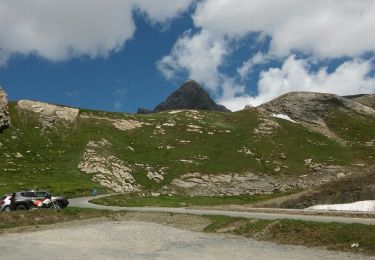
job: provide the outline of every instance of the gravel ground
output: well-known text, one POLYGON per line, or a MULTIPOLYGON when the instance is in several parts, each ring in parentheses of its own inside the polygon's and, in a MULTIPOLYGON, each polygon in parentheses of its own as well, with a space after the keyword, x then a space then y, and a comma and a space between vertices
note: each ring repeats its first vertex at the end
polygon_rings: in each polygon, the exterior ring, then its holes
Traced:
POLYGON ((158 224, 135 221, 105 221, 107 222, 90 223, 34 232, 4 235, 0 236, 0 258, 13 259, 27 259, 32 260, 57 259, 233 259, 310 259, 361 259, 362 256, 333 252, 317 249, 312 249, 295 246, 288 246, 265 242, 260 242, 249 239, 219 234, 208 234, 180 229, 173 227, 158 224))

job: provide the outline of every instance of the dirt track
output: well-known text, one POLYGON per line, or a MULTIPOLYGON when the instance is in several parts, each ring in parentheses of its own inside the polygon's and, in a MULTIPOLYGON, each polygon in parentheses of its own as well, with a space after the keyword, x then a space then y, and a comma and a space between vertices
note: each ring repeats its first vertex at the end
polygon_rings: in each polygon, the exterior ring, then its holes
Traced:
POLYGON ((209 234, 184 230, 164 225, 135 221, 107 221, 103 222, 83 224, 28 233, 0 235, 0 251, 2 256, 6 256, 6 259, 101 259, 282 259, 361 259, 361 256, 300 247, 280 245, 266 242, 258 242, 253 240, 225 235, 209 234))

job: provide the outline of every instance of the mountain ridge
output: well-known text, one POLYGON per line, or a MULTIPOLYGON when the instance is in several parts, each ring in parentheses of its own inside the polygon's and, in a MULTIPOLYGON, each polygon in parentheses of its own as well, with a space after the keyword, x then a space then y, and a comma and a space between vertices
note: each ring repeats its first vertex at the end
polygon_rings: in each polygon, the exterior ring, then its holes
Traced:
POLYGON ((24 188, 39 188, 42 180, 52 192, 76 196, 88 194, 93 187, 121 192, 159 193, 167 195, 182 194, 197 196, 227 196, 261 194, 300 189, 313 188, 324 183, 334 181, 343 175, 355 174, 374 162, 375 146, 375 117, 367 113, 358 113, 357 107, 363 108, 352 100, 343 100, 345 107, 339 98, 315 93, 315 102, 321 103, 322 109, 314 103, 303 106, 305 100, 296 97, 308 95, 292 93, 286 96, 297 104, 285 106, 285 96, 275 100, 273 106, 248 109, 232 113, 198 110, 171 110, 145 115, 114 113, 70 108, 32 101, 10 102, 8 112, 13 123, 0 134, 0 145, 3 152, 0 158, 0 191, 5 193, 24 188), (332 137, 312 128, 295 115, 294 106, 303 109, 297 113, 313 113, 323 121, 332 137), (292 121, 277 117, 277 113, 289 115, 292 121))

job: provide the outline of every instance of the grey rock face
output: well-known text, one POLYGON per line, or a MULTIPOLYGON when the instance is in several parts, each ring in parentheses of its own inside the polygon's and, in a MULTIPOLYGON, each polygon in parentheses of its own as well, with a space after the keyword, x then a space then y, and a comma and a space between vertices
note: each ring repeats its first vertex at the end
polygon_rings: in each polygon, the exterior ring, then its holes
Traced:
POLYGON ((365 94, 361 95, 357 95, 348 97, 354 101, 364 105, 372 108, 375 109, 375 94, 365 94))
MULTIPOLYGON (((198 83, 193 80, 189 80, 182 85, 178 90, 174 92, 163 102, 156 106, 153 112, 160 112, 170 110, 178 110, 182 109, 199 110, 215 111, 226 112, 232 112, 225 107, 217 104, 213 101, 209 95, 198 83)), ((148 113, 151 111, 146 111, 144 109, 137 111, 142 113, 146 112, 148 113)))
POLYGON ((341 138, 326 125, 326 119, 330 117, 330 113, 334 113, 336 111, 340 111, 354 115, 375 116, 375 110, 370 107, 357 102, 352 99, 350 99, 332 94, 308 92, 290 92, 257 107, 256 110, 263 114, 269 115, 274 114, 281 114, 286 116, 308 128, 318 132, 328 137, 341 143, 347 142, 341 138))
POLYGON ((0 132, 4 129, 8 127, 10 123, 10 120, 8 108, 8 102, 7 95, 4 90, 0 87, 0 132))
POLYGON ((259 111, 274 113, 284 114, 297 121, 302 122, 320 125, 327 112, 328 109, 334 107, 355 112, 362 114, 370 114, 375 115, 375 110, 346 98, 331 94, 308 92, 290 92, 262 105, 258 107, 259 111))

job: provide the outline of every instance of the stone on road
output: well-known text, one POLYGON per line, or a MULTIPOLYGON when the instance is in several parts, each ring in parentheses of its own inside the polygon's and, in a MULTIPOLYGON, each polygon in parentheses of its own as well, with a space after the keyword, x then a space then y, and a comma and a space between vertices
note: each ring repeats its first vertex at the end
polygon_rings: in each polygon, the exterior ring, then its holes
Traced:
POLYGON ((305 247, 279 245, 267 242, 259 242, 254 240, 221 234, 208 234, 184 230, 158 224, 134 221, 108 221, 91 224, 86 224, 28 233, 1 235, 0 240, 0 248, 1 256, 6 256, 6 259, 27 259, 31 260, 56 259, 232 259, 310 259, 359 259, 363 256, 355 256, 343 253, 329 252, 325 250, 304 248, 305 247))

